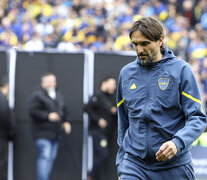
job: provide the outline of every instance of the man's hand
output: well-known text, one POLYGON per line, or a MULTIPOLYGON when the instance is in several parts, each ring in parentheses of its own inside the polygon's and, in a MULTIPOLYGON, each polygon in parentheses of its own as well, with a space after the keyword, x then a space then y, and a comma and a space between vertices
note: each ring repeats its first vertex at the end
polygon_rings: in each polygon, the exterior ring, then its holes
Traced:
POLYGON ((68 122, 64 122, 62 126, 66 134, 70 134, 71 130, 71 124, 68 122))
POLYGON ((114 116, 117 112, 117 107, 113 106, 110 110, 113 115, 114 113, 114 116))
POLYGON ((102 119, 99 119, 98 123, 99 127, 104 128, 108 125, 107 121, 105 119, 101 118, 102 119))
POLYGON ((49 121, 53 122, 57 122, 61 120, 61 118, 58 113, 54 112, 50 113, 49 113, 48 117, 49 121))
POLYGON ((162 144, 162 145, 156 154, 156 159, 159 161, 165 161, 170 159, 177 154, 177 148, 175 144, 173 143, 175 142, 169 141, 166 142, 162 144))

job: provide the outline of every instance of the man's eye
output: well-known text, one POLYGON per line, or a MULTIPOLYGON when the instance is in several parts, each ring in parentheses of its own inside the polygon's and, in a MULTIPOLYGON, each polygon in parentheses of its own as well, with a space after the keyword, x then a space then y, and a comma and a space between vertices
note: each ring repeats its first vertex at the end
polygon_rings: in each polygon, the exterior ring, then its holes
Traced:
POLYGON ((143 46, 145 46, 149 44, 148 42, 144 42, 140 44, 143 46))

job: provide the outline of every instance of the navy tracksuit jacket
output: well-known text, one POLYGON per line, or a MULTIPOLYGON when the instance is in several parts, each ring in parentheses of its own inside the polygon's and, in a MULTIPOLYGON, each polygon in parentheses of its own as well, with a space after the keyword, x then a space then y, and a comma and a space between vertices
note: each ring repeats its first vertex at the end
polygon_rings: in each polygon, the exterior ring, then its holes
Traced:
POLYGON ((177 59, 170 50, 166 49, 163 59, 154 63, 149 67, 140 65, 138 58, 133 62, 127 65, 121 70, 118 84, 117 95, 118 119, 118 140, 119 150, 117 157, 116 163, 118 166, 123 159, 128 153, 129 154, 136 158, 136 163, 148 170, 158 170, 180 166, 191 162, 191 156, 189 150, 191 145, 202 133, 206 126, 206 117, 204 111, 198 86, 194 76, 190 67, 185 61, 177 59), (158 162, 155 157, 155 154, 163 143, 170 140, 171 140, 177 145, 178 153, 172 159, 162 162, 158 162))

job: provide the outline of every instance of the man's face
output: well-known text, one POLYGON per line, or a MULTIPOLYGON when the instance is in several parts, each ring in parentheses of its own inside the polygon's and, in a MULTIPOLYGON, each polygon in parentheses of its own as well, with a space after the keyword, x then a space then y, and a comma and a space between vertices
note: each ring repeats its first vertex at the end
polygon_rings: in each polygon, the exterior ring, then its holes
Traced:
POLYGON ((8 83, 4 86, 5 92, 6 96, 9 92, 9 84, 8 83))
POLYGON ((109 94, 113 94, 115 92, 116 88, 116 80, 111 78, 112 79, 110 79, 106 82, 107 86, 107 90, 109 94))
POLYGON ((42 82, 41 86, 42 84, 42 88, 43 88, 48 91, 49 90, 57 88, 56 87, 56 77, 53 75, 50 75, 43 77, 42 82))
POLYGON ((163 38, 157 41, 152 41, 148 39, 139 31, 135 31, 134 33, 133 31, 131 38, 134 49, 136 52, 141 64, 143 65, 147 65, 148 66, 152 64, 152 62, 155 62, 160 60, 161 59, 160 54, 161 56, 160 50, 160 46, 163 40, 163 38))
POLYGON ((7 83, 2 87, 0 87, 0 91, 2 91, 2 92, 6 97, 8 95, 9 91, 9 84, 7 83))

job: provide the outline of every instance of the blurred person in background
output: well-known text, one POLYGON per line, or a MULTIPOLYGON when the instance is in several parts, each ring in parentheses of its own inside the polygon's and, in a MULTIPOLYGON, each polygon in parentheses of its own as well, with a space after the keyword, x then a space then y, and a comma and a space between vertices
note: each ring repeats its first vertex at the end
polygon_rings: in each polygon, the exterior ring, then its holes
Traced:
POLYGON ((92 169, 89 173, 89 175, 88 179, 91 180, 100 180, 100 172, 101 168, 109 153, 109 146, 111 138, 112 132, 114 130, 113 126, 116 122, 116 115, 117 109, 115 105, 115 102, 114 93, 116 89, 116 80, 113 78, 109 77, 102 80, 100 86, 100 90, 91 97, 87 105, 85 105, 84 109, 89 115, 90 121, 89 130, 89 134, 92 136, 93 140, 93 165, 92 169))
POLYGON ((190 150, 192 144, 202 133, 206 127, 206 116, 198 84, 190 66, 184 61, 177 58, 169 48, 165 46, 163 28, 157 20, 151 17, 143 17, 133 23, 131 30, 129 34, 133 47, 137 54, 137 59, 133 62, 127 65, 121 70, 117 89, 118 125, 118 141, 119 149, 116 162, 119 176, 121 180, 136 179, 146 179, 165 180, 170 177, 170 180, 194 180, 195 178, 190 150))
POLYGON ((14 122, 12 117, 13 117, 7 100, 9 89, 7 78, 4 77, 0 79, 0 179, 3 180, 7 180, 8 166, 8 142, 13 139, 14 131, 14 122))
MULTIPOLYGON (((204 31, 203 43, 207 41, 206 30, 207 32, 206 20, 205 22, 207 11, 206 0, 193 1, 187 0, 143 0, 137 1, 133 0, 129 1, 119 0, 100 0, 96 1, 92 0, 88 1, 74 0, 67 1, 63 0, 38 0, 34 1, 28 0, 12 1, 2 0, 0 3, 0 22, 2 22, 0 26, 0 48, 9 48, 14 47, 20 49, 24 49, 26 42, 32 40, 34 43, 33 36, 36 36, 34 30, 40 34, 39 40, 42 41, 41 50, 49 48, 57 48, 64 51, 66 50, 73 51, 75 45, 75 50, 90 49, 95 52, 106 51, 119 51, 132 50, 129 38, 125 37, 120 29, 124 26, 125 30, 129 32, 130 28, 129 24, 142 16, 153 16, 160 19, 164 25, 166 25, 170 35, 169 47, 174 50, 176 55, 178 49, 188 49, 188 44, 185 48, 186 43, 191 44, 184 39, 182 34, 191 31, 197 24, 201 24, 204 31), (123 44, 123 40, 125 40, 129 43, 123 44), (99 38, 103 36, 103 40, 99 38), (68 43, 69 48, 66 47, 68 43)), ((34 50, 33 46, 27 46, 26 50, 34 50)), ((182 50, 178 52, 180 56, 185 56, 185 52, 181 54, 182 50)))
POLYGON ((45 73, 41 79, 41 87, 34 92, 29 100, 29 113, 32 119, 33 119, 33 123, 34 127, 33 127, 36 146, 38 151, 37 164, 37 180, 49 180, 49 179, 54 161, 57 155, 59 144, 59 140, 62 129, 68 135, 71 131, 71 126, 69 122, 68 114, 66 106, 63 97, 59 91, 57 90, 56 77, 53 73, 45 73))
POLYGON ((202 62, 200 70, 200 77, 203 84, 204 89, 203 87, 203 89, 206 95, 207 93, 207 57, 205 57, 202 62))
POLYGON ((204 106, 205 111, 206 111, 207 99, 207 93, 205 91, 206 89, 205 88, 206 82, 202 82, 203 80, 207 78, 206 74, 207 66, 207 57, 205 61, 205 58, 202 65, 202 69, 199 67, 201 66, 199 61, 194 61, 190 64, 193 72, 198 83, 198 84, 201 94, 203 100, 204 106))
POLYGON ((32 38, 28 41, 26 42, 24 46, 24 50, 33 51, 39 51, 44 50, 44 43, 42 39, 41 38, 40 34, 36 32, 32 38))

